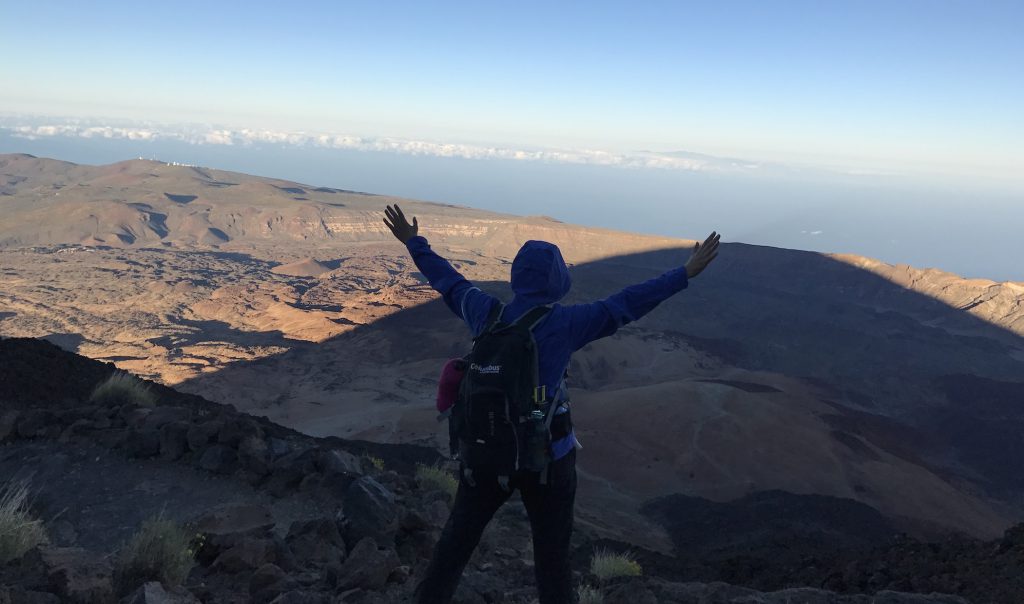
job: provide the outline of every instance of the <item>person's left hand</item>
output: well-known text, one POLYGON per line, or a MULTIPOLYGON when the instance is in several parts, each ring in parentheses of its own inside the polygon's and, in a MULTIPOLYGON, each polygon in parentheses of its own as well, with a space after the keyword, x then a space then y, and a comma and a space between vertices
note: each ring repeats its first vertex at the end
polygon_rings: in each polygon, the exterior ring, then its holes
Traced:
POLYGON ((685 266, 688 278, 693 278, 700 274, 717 256, 719 245, 720 235, 713 231, 703 244, 697 243, 694 248, 691 256, 685 266))
POLYGON ((418 235, 418 222, 415 216, 411 225, 408 221, 399 206, 396 204, 393 206, 386 206, 384 222, 389 228, 395 237, 405 245, 413 237, 418 235))

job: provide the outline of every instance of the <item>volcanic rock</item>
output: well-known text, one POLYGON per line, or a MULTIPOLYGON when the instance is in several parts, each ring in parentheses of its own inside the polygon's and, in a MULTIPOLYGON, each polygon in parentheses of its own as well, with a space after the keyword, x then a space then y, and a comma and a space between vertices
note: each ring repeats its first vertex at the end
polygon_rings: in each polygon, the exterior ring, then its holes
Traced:
POLYGON ((340 564, 346 555, 346 545, 342 538, 336 520, 329 518, 321 518, 293 523, 285 540, 299 564, 306 566, 313 565, 318 567, 330 564, 340 564))
POLYGON ((342 590, 357 588, 373 590, 379 590, 385 586, 390 575, 400 564, 399 558, 392 548, 379 548, 377 543, 373 538, 367 537, 357 543, 338 572, 337 583, 337 589, 342 590))
POLYGON ((343 506, 345 521, 345 537, 347 542, 357 542, 365 538, 372 538, 382 543, 391 543, 398 527, 398 511, 394 494, 372 477, 364 476, 352 483, 345 495, 343 506))
POLYGON ((217 435, 220 431, 223 425, 223 421, 214 420, 204 422, 191 425, 187 434, 187 441, 191 450, 197 452, 202 451, 217 435))
POLYGON ((189 451, 189 447, 187 437, 191 424, 183 421, 174 421, 163 425, 160 429, 160 454, 162 458, 173 461, 178 459, 189 451))
POLYGON ((108 602, 113 599, 112 568, 107 561, 82 548, 42 548, 40 552, 41 560, 50 583, 52 591, 71 602, 89 604, 108 602))
POLYGON ((297 582, 285 573, 281 568, 274 564, 268 563, 259 567, 252 575, 249 581, 249 593, 253 596, 253 601, 261 604, 272 601, 281 594, 293 590, 298 586, 297 582))
POLYGON ((168 590, 159 582, 152 581, 144 584, 131 594, 121 600, 119 604, 200 604, 200 600, 183 588, 179 587, 168 590))
POLYGON ((161 434, 156 430, 132 430, 127 435, 124 442, 124 448, 126 452, 130 457, 141 458, 146 458, 153 457, 159 454, 161 450, 161 434))
POLYGON ((199 467, 210 472, 221 474, 229 474, 235 471, 238 465, 238 456, 234 449, 224 445, 216 444, 207 448, 202 454, 198 462, 199 467))

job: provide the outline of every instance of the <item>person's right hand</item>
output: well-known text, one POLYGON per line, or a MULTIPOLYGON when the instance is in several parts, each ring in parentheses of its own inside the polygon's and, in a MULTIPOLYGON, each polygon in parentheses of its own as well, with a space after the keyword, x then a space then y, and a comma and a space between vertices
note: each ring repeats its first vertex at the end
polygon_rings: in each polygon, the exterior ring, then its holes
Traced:
POLYGON ((399 206, 396 204, 393 206, 386 206, 384 222, 389 228, 395 237, 405 245, 413 237, 418 235, 418 222, 415 216, 411 225, 410 225, 399 206))
POLYGON ((691 256, 685 265, 688 279, 692 278, 700 274, 717 256, 720 238, 719 234, 712 232, 703 244, 697 243, 694 248, 691 256))

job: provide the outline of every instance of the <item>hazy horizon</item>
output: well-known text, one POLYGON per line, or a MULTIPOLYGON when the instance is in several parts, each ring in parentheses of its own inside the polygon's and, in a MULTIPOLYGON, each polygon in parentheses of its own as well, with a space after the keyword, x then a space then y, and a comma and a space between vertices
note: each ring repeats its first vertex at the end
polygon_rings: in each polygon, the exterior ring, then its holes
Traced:
POLYGON ((569 222, 681 237, 700 237, 715 228, 732 241, 860 255, 990 279, 1024 281, 1024 111, 1023 3, 997 0, 982 5, 961 0, 824 4, 812 1, 703 3, 467 5, 455 2, 342 5, 300 0, 285 8, 256 2, 242 12, 222 3, 177 2, 139 8, 120 0, 86 4, 45 1, 6 6, 11 27, 0 40, 0 82, 0 149, 97 164, 141 156, 513 213, 546 214, 569 222))
POLYGON ((837 175, 802 180, 693 171, 497 159, 473 159, 286 145, 215 145, 163 140, 144 141, 123 139, 52 136, 30 139, 15 137, 0 128, 0 153, 25 153, 78 163, 101 164, 137 158, 186 163, 331 187, 461 205, 521 215, 547 215, 569 223, 683 238, 696 238, 716 229, 729 241, 830 253, 850 253, 923 268, 937 268, 971 278, 1024 282, 1024 269, 1017 260, 1024 256, 1024 238, 1017 236, 1021 223, 1012 218, 1022 210, 1013 206, 1013 195, 990 193, 986 200, 949 184, 929 190, 918 184, 837 175), (950 220, 966 204, 974 210, 950 220))

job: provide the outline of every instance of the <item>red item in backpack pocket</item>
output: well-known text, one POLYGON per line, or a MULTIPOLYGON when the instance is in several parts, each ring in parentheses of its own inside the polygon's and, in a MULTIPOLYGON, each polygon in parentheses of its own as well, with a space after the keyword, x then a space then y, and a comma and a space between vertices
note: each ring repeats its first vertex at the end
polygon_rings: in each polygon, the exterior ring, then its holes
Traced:
POLYGON ((466 369, 466 362, 462 359, 451 359, 444 366, 441 373, 438 385, 436 404, 437 411, 442 414, 446 413, 454 404, 458 396, 460 384, 466 369))

